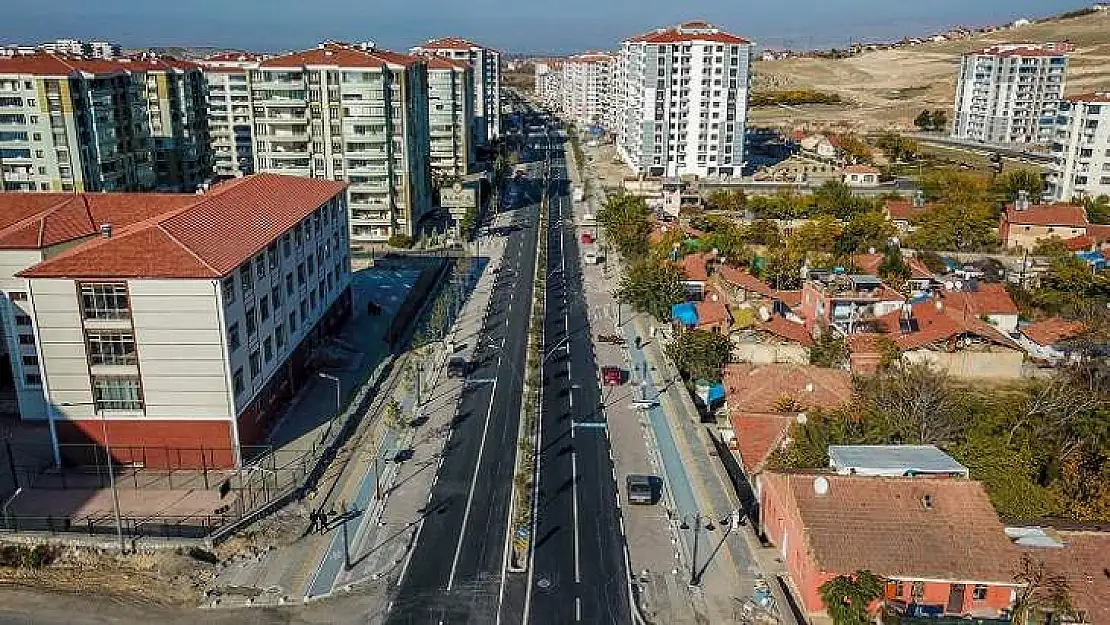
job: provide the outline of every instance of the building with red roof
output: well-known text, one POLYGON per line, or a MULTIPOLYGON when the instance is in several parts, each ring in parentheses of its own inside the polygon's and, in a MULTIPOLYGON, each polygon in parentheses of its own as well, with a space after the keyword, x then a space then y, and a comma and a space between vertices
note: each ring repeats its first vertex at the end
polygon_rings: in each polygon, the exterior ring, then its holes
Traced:
POLYGON ((655 30, 628 38, 621 43, 616 73, 622 83, 617 91, 623 94, 615 114, 617 152, 634 173, 663 177, 677 177, 689 174, 701 177, 732 176, 740 174, 744 161, 744 134, 747 116, 748 85, 754 44, 704 21, 691 21, 655 30), (684 120, 688 117, 705 122, 697 132, 687 132, 684 120), (657 67, 658 71, 644 72, 646 66, 657 67))
POLYGON ((1003 246, 1009 249, 1020 248, 1030 251, 1034 250, 1040 242, 1055 238, 1065 240, 1085 235, 1090 224, 1085 210, 1081 205, 1060 203, 1036 205, 1020 201, 1007 205, 1000 218, 999 238, 1003 246))
POLYGON ((415 54, 428 54, 466 62, 473 68, 473 92, 474 138, 477 145, 484 146, 500 137, 502 133, 501 124, 501 52, 459 37, 448 36, 430 40, 410 50, 415 54))
POLYGON ((9 360, 17 381, 20 412, 25 419, 51 421, 58 444, 103 444, 106 430, 116 461, 166 467, 235 466, 242 446, 262 443, 273 417, 306 379, 308 355, 350 313, 350 259, 344 182, 262 174, 219 184, 204 194, 0 194, 0 256, 14 274, 4 277, 6 295, 12 306, 4 314, 5 333, 15 338, 9 360))
POLYGON ((1007 335, 1016 331, 1020 312, 1019 308, 1012 298, 1005 284, 974 281, 966 281, 960 286, 939 292, 942 301, 949 311, 959 311, 964 317, 984 320, 1007 335))
POLYGON ((1021 328, 1018 341, 1033 358, 1051 363, 1057 363, 1069 357, 1075 347, 1073 341, 1085 333, 1088 327, 1083 323, 1076 321, 1070 321, 1057 317, 1053 317, 1021 328))
POLYGON ((420 222, 432 209, 429 150, 428 72, 424 58, 380 49, 370 44, 327 42, 315 48, 263 59, 251 73, 251 88, 255 127, 254 158, 260 172, 346 180, 352 239, 356 243, 383 243, 395 234, 414 236, 420 222), (312 140, 316 131, 310 132, 310 120, 317 118, 332 140, 312 140))

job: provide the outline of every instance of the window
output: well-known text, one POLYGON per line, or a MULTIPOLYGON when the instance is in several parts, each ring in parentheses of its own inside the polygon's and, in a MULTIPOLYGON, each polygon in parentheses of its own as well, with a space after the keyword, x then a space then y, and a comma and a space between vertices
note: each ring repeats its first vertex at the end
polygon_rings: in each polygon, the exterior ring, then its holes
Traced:
POLYGON ((239 271, 239 275, 243 290, 248 291, 252 290, 253 286, 253 280, 251 272, 251 264, 249 261, 240 266, 239 271))
POLYGON ((113 332, 89 331, 87 335, 88 359, 90 365, 137 365, 137 355, 134 337, 131 332, 113 332))
POLYGON ((266 277, 266 265, 264 257, 265 256, 261 254, 254 259, 254 265, 256 274, 259 279, 266 277))
POLYGON ((227 336, 229 352, 235 352, 241 346, 239 327, 238 321, 230 325, 227 332, 227 336))
POLYGON ((243 367, 238 367, 233 374, 233 386, 234 396, 239 396, 245 389, 243 367))
POLYGON ((271 337, 266 337, 263 342, 263 349, 265 362, 268 363, 273 359, 273 342, 271 337))
POLYGON ((297 267, 297 280, 298 286, 304 286, 306 278, 305 267, 305 263, 299 263, 297 267))
POLYGON ((225 305, 229 305, 236 301, 235 277, 233 273, 222 281, 222 294, 225 305))
POLYGON ((42 379, 40 374, 36 373, 29 373, 25 375, 25 386, 42 386, 42 379))
POLYGON ((279 260, 276 242, 269 244, 267 251, 267 254, 269 265, 271 271, 276 270, 279 264, 279 260))
POLYGON ((32 325, 32 321, 31 317, 25 314, 17 313, 15 315, 15 320, 17 325, 26 326, 32 325))
POLYGON ((911 592, 911 598, 917 600, 923 599, 924 593, 924 582, 920 581, 916 581, 912 583, 911 592))
POLYGON ((27 292, 13 291, 8 294, 10 301, 27 301, 27 292))
POLYGON ((282 299, 281 294, 281 290, 279 286, 275 286, 271 288, 271 300, 273 308, 276 310, 281 307, 282 299))
POLYGON ((129 318, 130 314, 128 297, 126 285, 121 283, 81 283, 80 289, 84 319, 124 319, 129 318))
POLYGON ((249 361, 250 373, 252 378, 257 377, 261 371, 261 361, 259 352, 256 350, 250 354, 249 361))
POLYGON ((300 315, 302 320, 307 319, 309 315, 308 316, 309 307, 307 299, 302 299, 300 305, 300 315))
POLYGON ((293 274, 288 272, 285 277, 286 294, 292 298, 294 291, 294 287, 293 274))
POLYGON ((290 331, 291 334, 295 333, 297 329, 297 316, 296 311, 291 311, 288 318, 290 331))
POLYGON ((257 332, 257 320, 254 306, 250 307, 246 312, 246 325, 248 337, 254 337, 257 332))
POLYGON ((104 377, 98 376, 93 379, 94 402, 97 410, 142 410, 144 406, 140 383, 137 377, 104 377))
POLYGON ((986 600, 987 597, 988 587, 987 585, 975 585, 973 589, 973 600, 980 601, 986 600))
POLYGON ((20 334, 18 341, 20 345, 35 345, 35 337, 30 334, 20 334))
POLYGON ((282 251, 283 255, 287 260, 291 255, 291 246, 290 235, 287 233, 282 236, 282 251))
POLYGON ((283 325, 279 323, 276 325, 274 335, 276 344, 278 349, 282 349, 285 347, 286 341, 284 329, 283 325))
POLYGON ((315 265, 312 255, 307 255, 306 259, 308 274, 310 277, 315 275, 315 265))
POLYGON ((268 296, 264 296, 260 299, 259 306, 259 310, 262 324, 269 320, 270 315, 270 311, 269 302, 268 296))

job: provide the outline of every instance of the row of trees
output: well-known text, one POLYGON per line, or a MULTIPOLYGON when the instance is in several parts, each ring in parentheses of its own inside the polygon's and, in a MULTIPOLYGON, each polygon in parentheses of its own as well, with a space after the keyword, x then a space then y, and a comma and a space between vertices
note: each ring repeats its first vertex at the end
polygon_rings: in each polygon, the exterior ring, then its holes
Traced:
POLYGON ((948 116, 946 110, 937 109, 932 111, 926 110, 921 111, 914 120, 914 124, 919 130, 926 131, 943 131, 947 128, 948 120, 948 116))

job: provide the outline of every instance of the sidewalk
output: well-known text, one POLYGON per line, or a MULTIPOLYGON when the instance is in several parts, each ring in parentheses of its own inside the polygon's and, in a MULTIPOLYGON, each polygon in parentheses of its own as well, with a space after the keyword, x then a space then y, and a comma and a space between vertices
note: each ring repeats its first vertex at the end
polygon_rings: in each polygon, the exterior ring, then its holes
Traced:
MULTIPOLYGON (((308 532, 283 548, 271 550, 228 567, 216 582, 222 596, 208 605, 270 605, 321 598, 333 594, 335 590, 369 586, 402 564, 422 518, 432 510, 425 510, 462 384, 454 378, 441 383, 447 357, 444 343, 439 343, 424 357, 411 352, 399 357, 393 372, 363 418, 368 425, 341 450, 318 488, 316 497, 308 506, 331 513, 332 520, 324 533, 308 532), (390 400, 397 400, 405 416, 419 414, 427 419, 418 426, 397 431, 389 430, 381 416, 390 400), (421 379, 424 396, 419 413, 414 413, 415 395, 405 382, 405 370, 412 370, 419 361, 427 368, 421 379), (412 449, 412 457, 403 463, 392 462, 394 455, 401 449, 412 449), (341 516, 345 504, 349 514, 341 516)), ((494 276, 492 271, 482 272, 447 340, 465 341, 464 336, 480 331, 494 276)), ((483 244, 481 251, 491 259, 487 267, 497 266, 503 247, 502 239, 483 244)))

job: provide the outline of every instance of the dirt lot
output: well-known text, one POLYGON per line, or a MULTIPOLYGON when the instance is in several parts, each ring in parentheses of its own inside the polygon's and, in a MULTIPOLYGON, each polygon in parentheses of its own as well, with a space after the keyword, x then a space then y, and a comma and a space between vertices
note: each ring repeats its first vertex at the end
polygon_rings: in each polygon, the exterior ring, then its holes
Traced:
POLYGON ((841 106, 762 107, 751 110, 751 124, 789 126, 809 124, 815 127, 838 127, 863 131, 912 126, 912 119, 924 108, 951 109, 954 99, 956 73, 960 54, 994 43, 1031 41, 1036 42, 1069 40, 1077 46, 1071 57, 1067 82, 1067 94, 1110 88, 1110 11, 1098 14, 982 35, 970 40, 929 44, 897 50, 876 51, 845 59, 795 59, 755 63, 755 90, 806 88, 836 93, 854 104, 841 106))

